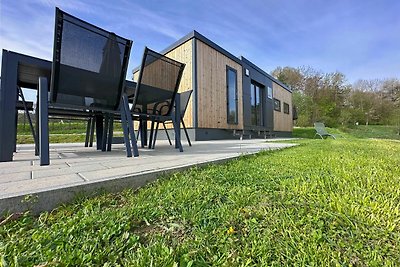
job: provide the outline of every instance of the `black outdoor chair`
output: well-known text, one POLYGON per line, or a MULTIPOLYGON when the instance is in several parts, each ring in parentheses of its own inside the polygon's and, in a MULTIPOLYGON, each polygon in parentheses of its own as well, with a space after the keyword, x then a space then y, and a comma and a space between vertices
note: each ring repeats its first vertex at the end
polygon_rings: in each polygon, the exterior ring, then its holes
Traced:
MULTIPOLYGON (((181 122, 188 142, 189 146, 191 146, 191 142, 188 133, 183 119, 189 102, 190 97, 193 91, 194 90, 189 90, 179 94, 180 100, 180 124, 181 122)), ((172 145, 172 144, 168 131, 166 127, 166 123, 171 123, 171 121, 163 120, 159 120, 153 122, 151 132, 155 131, 152 137, 152 139, 151 148, 155 149, 155 144, 156 142, 159 125, 161 122, 162 124, 164 129, 168 140, 170 145, 172 145), (156 122, 156 126, 154 130, 154 124, 156 122)), ((165 102, 161 108, 161 109, 167 107, 168 107, 169 102, 165 102)))
POLYGON ((92 117, 94 113, 105 116, 105 123, 103 135, 103 145, 106 143, 110 144, 112 139, 112 126, 114 114, 120 114, 124 136, 127 156, 131 158, 132 154, 130 140, 136 157, 138 153, 137 147, 128 105, 128 100, 123 90, 132 41, 121 37, 72 16, 56 8, 56 15, 53 57, 50 90, 50 101, 48 105, 48 82, 46 77, 39 77, 39 147, 40 165, 49 165, 48 120, 48 108, 56 108, 70 112, 75 111, 79 113, 87 112, 88 117, 92 117))
POLYGON ((175 144, 175 148, 179 148, 182 153, 183 149, 180 141, 179 118, 179 109, 173 113, 173 107, 174 103, 179 107, 179 97, 176 98, 177 93, 185 65, 181 63, 156 52, 146 47, 144 53, 138 79, 133 97, 133 105, 131 111, 135 120, 139 120, 140 124, 141 140, 142 148, 145 144, 145 136, 147 133, 147 121, 157 121, 172 120, 174 128, 176 140, 175 144), (167 106, 161 104, 168 103, 167 106))

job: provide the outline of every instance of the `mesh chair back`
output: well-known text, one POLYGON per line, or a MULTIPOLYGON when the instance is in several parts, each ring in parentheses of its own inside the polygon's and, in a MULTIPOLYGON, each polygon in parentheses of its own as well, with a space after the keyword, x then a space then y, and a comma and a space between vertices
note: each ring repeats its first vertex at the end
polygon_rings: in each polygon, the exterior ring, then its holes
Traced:
POLYGON ((124 85, 132 41, 125 39, 72 16, 56 8, 55 36, 54 43, 52 73, 50 91, 50 98, 51 102, 58 105, 96 110, 116 110, 119 105, 121 95, 124 85))
POLYGON ((178 90, 185 64, 181 63, 156 52, 146 47, 144 53, 136 89, 132 110, 147 115, 161 115, 165 116, 170 115, 173 105, 173 101, 178 90), (167 103, 167 108, 165 108, 165 103, 167 103))
POLYGON ((190 91, 187 91, 180 93, 180 111, 181 117, 183 117, 186 111, 189 101, 191 95, 193 90, 188 90, 190 91))

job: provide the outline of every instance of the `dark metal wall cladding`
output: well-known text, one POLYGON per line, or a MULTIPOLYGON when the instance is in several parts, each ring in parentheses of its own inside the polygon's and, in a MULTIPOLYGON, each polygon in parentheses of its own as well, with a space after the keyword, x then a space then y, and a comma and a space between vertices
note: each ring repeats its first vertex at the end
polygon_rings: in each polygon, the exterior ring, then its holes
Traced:
POLYGON ((248 129, 253 129, 255 128, 268 130, 273 131, 273 100, 267 97, 267 93, 268 87, 272 87, 273 81, 267 76, 251 66, 242 59, 243 75, 242 85, 243 91, 243 106, 244 126, 245 130, 248 129), (262 98, 264 102, 263 119, 264 126, 263 127, 251 125, 251 103, 250 99, 251 95, 250 89, 252 80, 257 83, 264 87, 263 94, 262 98), (246 76, 246 69, 250 70, 249 71, 249 76, 246 76))

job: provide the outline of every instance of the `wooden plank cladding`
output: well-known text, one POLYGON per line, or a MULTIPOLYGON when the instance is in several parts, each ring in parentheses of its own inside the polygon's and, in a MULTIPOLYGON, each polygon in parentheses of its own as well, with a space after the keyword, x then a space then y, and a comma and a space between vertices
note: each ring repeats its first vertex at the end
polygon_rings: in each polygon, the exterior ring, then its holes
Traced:
POLYGON ((277 83, 273 82, 273 97, 278 100, 280 101, 281 107, 281 112, 274 110, 274 131, 291 132, 293 127, 292 112, 292 93, 285 89, 277 83), (284 113, 284 103, 289 104, 289 114, 284 113))
MULTIPOLYGON (((292 92, 282 83, 250 61, 243 57, 238 58, 196 31, 193 31, 179 40, 163 52, 166 56, 186 64, 179 90, 181 92, 193 89, 194 91, 189 102, 184 118, 185 123, 187 128, 194 128, 192 132, 198 140, 218 138, 229 138, 234 130, 253 131, 254 135, 260 137, 262 131, 273 131, 277 134, 283 133, 287 136, 292 130, 293 125, 292 116, 292 92), (268 95, 268 88, 272 88, 274 98, 280 100, 280 111, 274 111, 273 102, 268 95), (254 109, 260 101, 264 101, 258 114, 254 109), (260 119, 255 127, 252 120, 253 116, 260 119), (252 84, 260 86, 263 90, 252 89, 252 84)), ((170 83, 168 76, 160 80, 161 83, 170 83)), ((137 80, 139 73, 134 73, 134 79, 137 80)), ((147 78, 152 79, 151 73, 147 78)), ((172 128, 170 123, 167 127, 172 128)))
POLYGON ((243 129, 243 103, 242 80, 242 69, 241 65, 199 40, 196 40, 197 54, 197 100, 198 106, 197 110, 198 122, 198 128, 204 128, 231 129, 243 129), (227 119, 227 84, 226 73, 227 65, 237 71, 238 114, 238 124, 228 124, 227 119))

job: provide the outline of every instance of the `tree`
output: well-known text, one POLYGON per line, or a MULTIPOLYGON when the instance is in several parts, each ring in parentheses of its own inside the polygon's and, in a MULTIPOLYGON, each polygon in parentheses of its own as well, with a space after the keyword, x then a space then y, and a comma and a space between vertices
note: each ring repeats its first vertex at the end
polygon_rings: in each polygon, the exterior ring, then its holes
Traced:
POLYGON ((290 67, 278 67, 271 74, 287 85, 293 90, 293 102, 298 109, 298 117, 297 124, 300 126, 308 126, 317 121, 323 121, 329 126, 337 126, 340 122, 340 115, 345 97, 350 88, 345 83, 345 77, 341 72, 336 72, 325 74, 310 67, 305 66, 305 67, 294 68, 290 67))

